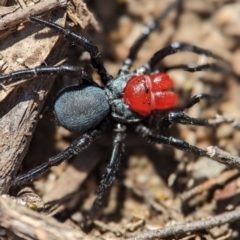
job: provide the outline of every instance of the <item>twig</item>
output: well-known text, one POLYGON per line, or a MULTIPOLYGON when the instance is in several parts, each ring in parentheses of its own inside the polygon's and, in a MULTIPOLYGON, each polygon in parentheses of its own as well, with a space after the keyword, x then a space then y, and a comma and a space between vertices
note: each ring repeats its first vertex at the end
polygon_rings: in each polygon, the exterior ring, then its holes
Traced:
POLYGON ((194 238, 195 240, 197 235, 196 234, 192 234, 192 235, 184 237, 185 238, 178 239, 181 240, 186 240, 193 239, 194 238))
POLYGON ((232 169, 234 170, 229 170, 222 173, 218 176, 214 178, 209 179, 201 184, 183 193, 181 196, 182 201, 185 201, 189 199, 198 194, 210 189, 215 186, 221 184, 221 185, 230 179, 238 175, 239 174, 239 170, 237 169, 232 169))
POLYGON ((180 237, 189 233, 212 228, 223 224, 233 222, 240 219, 240 208, 238 208, 238 209, 221 214, 216 216, 203 219, 188 223, 175 225, 173 226, 166 227, 162 229, 150 231, 138 235, 134 237, 129 238, 126 240, 139 240, 157 238, 169 238, 173 237, 175 238, 180 237))
POLYGON ((24 1, 22 0, 18 0, 18 2, 20 6, 22 9, 26 8, 26 5, 24 1))
POLYGON ((5 199, 0 196, 0 225, 5 228, 12 232, 18 236, 25 239, 37 239, 41 240, 50 239, 56 239, 60 240, 62 239, 66 240, 83 239, 90 239, 90 237, 87 237, 84 233, 79 230, 74 229, 67 225, 58 222, 54 219, 50 217, 45 216, 42 214, 33 211, 16 203, 16 202, 9 198, 5 199))
POLYGON ((230 239, 232 235, 233 231, 232 229, 229 229, 227 233, 223 236, 220 237, 214 240, 223 240, 230 239))
POLYGON ((222 150, 215 146, 209 146, 207 149, 207 155, 212 159, 229 166, 236 168, 240 168, 240 157, 236 156, 234 156, 230 154, 229 153, 222 150))
POLYGON ((13 13, 7 15, 3 17, 0 21, 0 30, 4 30, 10 27, 12 27, 26 20, 29 16, 30 15, 36 15, 40 14, 45 13, 45 12, 57 7, 62 7, 66 6, 67 2, 67 0, 44 0, 37 4, 28 7, 23 9, 19 9, 19 10, 13 13))
POLYGON ((217 114, 215 119, 210 119, 208 120, 209 124, 215 126, 222 123, 227 123, 232 125, 232 127, 239 130, 240 128, 240 123, 238 121, 231 117, 224 116, 217 114))

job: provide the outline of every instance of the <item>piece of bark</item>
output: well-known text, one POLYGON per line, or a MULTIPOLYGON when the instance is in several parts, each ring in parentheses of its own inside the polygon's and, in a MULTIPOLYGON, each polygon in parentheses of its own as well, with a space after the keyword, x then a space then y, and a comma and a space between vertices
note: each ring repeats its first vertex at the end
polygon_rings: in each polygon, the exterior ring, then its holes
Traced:
MULTIPOLYGON (((11 180, 16 174, 26 153, 35 128, 38 121, 38 115, 42 108, 45 98, 53 83, 54 78, 50 77, 43 80, 36 78, 34 80, 19 84, 18 86, 7 88, 8 90, 0 89, 0 132, 1 136, 0 141, 0 193, 7 193, 11 184, 11 180)), ((55 46, 59 38, 58 34, 43 26, 38 26, 34 23, 26 22, 22 29, 11 35, 1 42, 0 53, 1 65, 7 68, 4 74, 21 69, 33 68, 40 65, 46 61, 48 65, 54 65, 62 58, 66 51, 66 47, 62 46, 57 50, 55 46)), ((66 17, 65 9, 59 8, 50 14, 51 20, 61 25, 64 25, 66 17)))
POLYGON ((64 240, 85 239, 90 239, 90 237, 86 236, 82 231, 74 229, 68 225, 57 222, 55 219, 46 216, 40 213, 38 213, 18 204, 13 199, 9 198, 0 197, 0 225, 5 228, 12 232, 19 237, 26 239, 33 239, 44 240, 48 239, 55 240, 55 239, 59 240, 64 239, 64 240))
POLYGON ((100 27, 99 27, 98 23, 91 12, 90 13, 86 5, 87 4, 80 0, 73 0, 71 3, 70 1, 67 7, 67 10, 69 18, 73 21, 75 25, 79 25, 83 29, 90 25, 91 25, 97 30, 99 30, 100 27))
POLYGON ((0 30, 4 30, 10 27, 16 26, 18 24, 28 19, 29 15, 36 15, 45 13, 50 10, 57 7, 62 7, 66 6, 67 2, 67 0, 43 0, 39 3, 34 5, 23 9, 19 9, 19 11, 9 14, 2 18, 0 22, 0 30))
MULTIPOLYGON (((0 141, 0 193, 7 193, 11 185, 11 181, 15 176, 28 149, 34 130, 39 119, 39 114, 42 108, 47 95, 53 83, 54 77, 49 76, 46 78, 36 78, 25 83, 24 80, 16 86, 12 86, 7 88, 0 86, 0 132, 1 136, 0 141)), ((25 22, 18 27, 18 31, 10 35, 1 42, 0 51, 0 66, 4 66, 4 74, 14 71, 37 67, 44 63, 50 66, 58 63, 66 53, 69 42, 65 41, 58 42, 58 47, 56 44, 60 36, 57 32, 50 29, 39 24, 29 22, 25 22)), ((48 11, 43 17, 63 26, 65 25, 66 17, 66 9, 62 8, 56 8, 52 13, 45 8, 46 1, 42 1, 34 6, 24 8, 16 12, 16 16, 20 15, 23 16, 23 10, 31 13, 31 8, 38 9, 41 13, 48 11), (39 10, 41 6, 45 9, 39 10)), ((3 22, 0 19, 0 26, 3 22)), ((64 1, 56 1, 62 3, 64 1)), ((25 11, 25 17, 27 16, 25 11)))

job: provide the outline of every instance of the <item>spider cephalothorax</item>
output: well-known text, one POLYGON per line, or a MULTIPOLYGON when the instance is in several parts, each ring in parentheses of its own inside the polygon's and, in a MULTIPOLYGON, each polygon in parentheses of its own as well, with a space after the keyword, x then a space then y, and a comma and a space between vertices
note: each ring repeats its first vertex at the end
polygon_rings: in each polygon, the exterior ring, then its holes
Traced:
MULTIPOLYGON (((160 16, 144 28, 142 35, 132 48, 116 78, 112 77, 105 68, 98 48, 88 39, 80 34, 76 34, 57 25, 49 21, 43 20, 34 16, 30 16, 30 20, 47 26, 56 30, 70 40, 80 45, 90 54, 92 66, 96 69, 101 78, 104 88, 97 85, 93 80, 91 75, 79 67, 65 65, 57 66, 38 67, 33 69, 23 70, 0 76, 0 82, 6 85, 10 82, 17 81, 21 79, 31 79, 37 76, 41 76, 51 74, 70 74, 82 79, 79 85, 70 86, 64 89, 57 95, 54 106, 55 113, 60 125, 71 131, 79 132, 80 136, 66 149, 62 152, 51 158, 46 162, 25 174, 18 176, 12 181, 12 185, 20 185, 47 171, 51 167, 57 165, 88 147, 91 143, 100 138, 108 126, 110 121, 115 123, 112 155, 98 190, 96 199, 88 217, 90 220, 96 217, 104 195, 111 187, 123 153, 123 142, 126 134, 125 131, 127 125, 133 127, 139 134, 150 142, 165 144, 189 152, 202 156, 206 155, 206 151, 193 146, 182 140, 153 133, 150 127, 157 127, 150 124, 147 117, 151 115, 152 111, 163 111, 164 115, 157 124, 158 128, 164 127, 165 128, 174 123, 204 126, 211 125, 207 119, 201 119, 191 118, 181 111, 172 110, 175 106, 177 102, 177 95, 173 91, 173 82, 168 75, 155 68, 160 61, 167 56, 179 52, 191 52, 207 56, 214 57, 210 51, 189 44, 181 43, 175 43, 156 52, 146 64, 132 73, 130 71, 131 66, 142 44, 156 27, 158 22, 172 9, 181 1, 177 0, 168 7, 160 16)), ((201 71, 210 67, 210 63, 192 68, 186 65, 182 65, 177 68, 190 72, 201 71)), ((200 94, 191 98, 185 108, 190 108, 202 98, 210 98, 210 96, 205 94, 200 94)))

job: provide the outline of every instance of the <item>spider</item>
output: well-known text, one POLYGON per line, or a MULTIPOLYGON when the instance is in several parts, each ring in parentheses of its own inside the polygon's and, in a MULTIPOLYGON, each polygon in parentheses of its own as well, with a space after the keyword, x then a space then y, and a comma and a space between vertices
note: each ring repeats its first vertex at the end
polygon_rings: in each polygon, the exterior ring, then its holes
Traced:
MULTIPOLYGON (((55 66, 42 66, 31 69, 13 72, 7 75, 1 75, 0 78, 1 83, 5 84, 23 79, 31 79, 37 76, 42 76, 62 74, 68 74, 75 78, 80 79, 79 84, 64 88, 56 97, 54 105, 54 109, 57 119, 61 126, 73 132, 79 132, 80 136, 66 149, 55 156, 51 157, 48 161, 24 174, 17 176, 12 183, 13 186, 20 185, 33 179, 49 170, 52 166, 56 166, 87 148, 95 141, 103 135, 110 122, 114 123, 114 133, 112 154, 101 182, 96 194, 96 198, 91 210, 86 219, 91 220, 95 218, 101 207, 104 196, 110 189, 112 185, 123 154, 126 131, 127 126, 131 126, 144 138, 149 142, 168 145, 183 151, 190 152, 202 156, 206 156, 206 151, 191 145, 183 140, 154 133, 151 129, 152 125, 151 117, 153 117, 153 112, 161 113, 162 117, 155 122, 153 127, 164 128, 168 128, 171 124, 178 123, 188 125, 208 126, 212 124, 206 119, 196 118, 192 118, 185 114, 183 110, 191 107, 200 101, 200 99, 210 99, 212 96, 205 94, 200 94, 192 97, 187 105, 183 109, 177 110, 173 110, 177 103, 178 98, 176 93, 171 90, 173 87, 173 82, 167 74, 154 69, 157 64, 164 58, 169 55, 179 52, 191 52, 209 57, 215 57, 210 51, 185 43, 174 43, 156 52, 146 64, 131 73, 130 69, 134 60, 142 45, 152 31, 156 28, 158 24, 181 0, 176 0, 155 20, 143 28, 142 34, 132 47, 116 78, 113 78, 106 70, 100 53, 97 46, 90 40, 84 36, 75 33, 52 22, 41 19, 35 16, 30 16, 30 20, 46 26, 52 29, 56 30, 66 38, 83 47, 90 55, 92 65, 97 71, 105 88, 103 88, 96 84, 90 74, 80 67, 67 65, 55 66)), ((206 64, 192 67, 185 64, 176 67, 190 72, 201 71, 209 68, 211 64, 206 64)), ((177 68, 173 66, 167 69, 177 68)))

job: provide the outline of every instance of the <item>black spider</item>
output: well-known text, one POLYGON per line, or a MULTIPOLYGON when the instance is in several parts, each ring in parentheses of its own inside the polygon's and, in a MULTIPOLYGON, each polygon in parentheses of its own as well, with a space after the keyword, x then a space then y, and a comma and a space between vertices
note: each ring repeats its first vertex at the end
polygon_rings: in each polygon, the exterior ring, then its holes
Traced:
MULTIPOLYGON (((60 125, 69 130, 80 132, 81 136, 74 141, 69 147, 46 162, 25 174, 16 177, 12 183, 13 186, 20 185, 44 173, 52 167, 58 165, 64 161, 77 154, 89 146, 93 142, 102 136, 110 121, 115 122, 113 148, 111 157, 105 173, 96 194, 96 199, 89 214, 88 219, 92 220, 96 215, 102 203, 103 196, 112 186, 116 171, 120 163, 123 150, 123 143, 125 136, 126 125, 130 125, 143 137, 149 142, 165 144, 176 148, 202 156, 206 156, 206 151, 193 146, 182 140, 171 137, 167 137, 159 134, 156 136, 150 128, 150 116, 152 116, 152 111, 155 110, 165 114, 156 124, 158 128, 167 128, 173 123, 192 125, 205 126, 210 125, 209 120, 197 118, 192 118, 186 115, 182 110, 176 111, 171 111, 175 105, 177 98, 176 94, 170 90, 173 85, 171 79, 164 73, 154 70, 154 67, 164 58, 169 55, 179 52, 191 52, 204 55, 210 57, 214 57, 210 51, 194 46, 182 43, 174 43, 156 52, 146 64, 132 73, 130 73, 130 67, 143 43, 158 24, 180 1, 176 0, 173 4, 168 7, 158 18, 143 28, 142 35, 131 48, 128 56, 119 72, 118 76, 114 78, 109 74, 105 68, 98 48, 87 37, 72 32, 57 25, 51 22, 31 16, 30 20, 47 26, 56 30, 67 38, 75 43, 80 45, 90 54, 92 66, 96 69, 105 87, 102 88, 93 81, 92 76, 79 67, 65 65, 55 66, 39 67, 32 69, 13 72, 7 75, 0 76, 0 81, 5 84, 23 79, 31 79, 37 76, 63 74, 70 74, 81 79, 80 84, 64 88, 57 96, 54 105, 55 112, 60 125)), ((206 64, 192 68, 186 65, 177 66, 184 70, 192 72, 199 71, 209 68, 211 64, 206 64)), ((189 108, 200 101, 203 98, 211 98, 206 94, 200 94, 191 98, 185 108, 189 108)))

